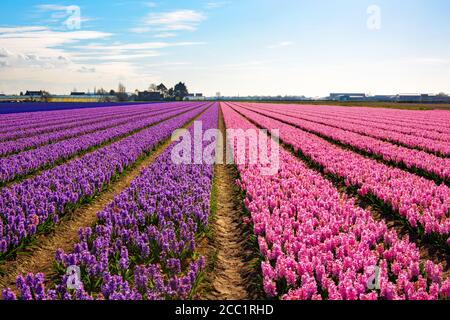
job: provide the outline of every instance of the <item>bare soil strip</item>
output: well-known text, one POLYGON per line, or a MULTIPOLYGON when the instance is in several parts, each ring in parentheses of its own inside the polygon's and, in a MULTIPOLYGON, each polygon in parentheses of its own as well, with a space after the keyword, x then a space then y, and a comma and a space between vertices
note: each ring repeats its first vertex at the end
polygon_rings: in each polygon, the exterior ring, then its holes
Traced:
MULTIPOLYGON (((55 252, 59 249, 63 249, 66 252, 71 252, 75 243, 79 240, 78 235, 78 230, 83 227, 93 226, 97 220, 97 212, 101 211, 104 207, 112 201, 114 197, 130 186, 133 180, 140 175, 141 171, 150 165, 172 143, 170 137, 156 147, 154 151, 144 158, 137 162, 118 180, 109 185, 108 190, 102 193, 90 203, 82 206, 67 216, 57 225, 52 233, 38 236, 35 243, 25 252, 21 252, 14 261, 9 261, 0 267, 0 290, 9 287, 15 290, 15 282, 18 275, 23 274, 44 272, 47 283, 51 283, 56 279, 56 275, 53 265, 55 252)), ((202 112, 185 124, 182 128, 187 128, 209 108, 202 112)))
MULTIPOLYGON (((443 277, 447 279, 450 275, 450 258, 447 252, 441 248, 434 245, 420 238, 409 228, 392 213, 385 212, 381 209, 372 205, 358 195, 358 193, 346 186, 344 182, 329 175, 325 174, 322 168, 307 157, 299 152, 295 152, 291 145, 287 144, 280 139, 280 145, 287 151, 295 156, 309 168, 321 174, 326 179, 330 181, 339 192, 343 195, 354 198, 356 205, 370 212, 376 221, 384 221, 389 229, 394 229, 397 233, 399 237, 407 236, 410 242, 415 243, 418 248, 420 253, 420 257, 422 261, 429 260, 443 265, 443 277)), ((241 113, 237 110, 233 109, 235 111, 241 116, 259 128, 263 128, 258 124, 241 113)))
MULTIPOLYGON (((207 269, 203 285, 200 289, 200 298, 208 300, 246 300, 260 298, 257 288, 259 271, 255 266, 259 265, 257 259, 254 246, 249 241, 252 231, 250 227, 243 224, 243 218, 246 212, 241 191, 235 182, 238 177, 238 173, 235 165, 216 165, 214 181, 215 194, 213 199, 215 208, 210 226, 212 235, 200 244, 200 250, 206 257, 207 269)), ((219 110, 219 127, 225 138, 225 125, 223 119, 222 111, 219 110)), ((225 152, 224 145, 218 147, 218 152, 225 152)))

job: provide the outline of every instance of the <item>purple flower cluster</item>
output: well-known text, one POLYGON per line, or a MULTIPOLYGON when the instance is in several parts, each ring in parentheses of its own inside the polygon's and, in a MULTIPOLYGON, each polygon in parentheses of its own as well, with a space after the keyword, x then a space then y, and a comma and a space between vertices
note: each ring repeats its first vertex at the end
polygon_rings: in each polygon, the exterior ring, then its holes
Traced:
POLYGON ((334 175, 343 179, 348 186, 357 186, 359 194, 363 196, 371 194, 390 206, 408 221, 410 225, 418 231, 422 231, 427 235, 436 234, 450 245, 450 220, 449 216, 450 202, 450 190, 444 183, 438 186, 434 182, 396 168, 391 167, 347 150, 342 149, 314 135, 286 124, 240 107, 232 106, 263 127, 269 129, 278 128, 281 140, 290 145, 297 151, 301 151, 304 155, 323 167, 325 173, 334 175))
MULTIPOLYGON (((375 221, 369 212, 358 207, 351 198, 340 195, 330 182, 314 171, 309 169, 295 157, 282 149, 280 153, 280 167, 277 175, 261 175, 262 164, 247 163, 239 166, 240 178, 238 183, 246 193, 245 204, 251 215, 254 230, 263 259, 261 265, 264 289, 268 296, 299 300, 317 300, 328 299, 332 300, 419 299, 450 299, 450 279, 443 279, 442 266, 420 259, 419 249, 406 238, 400 239, 396 232, 388 229, 385 223, 375 221), (379 268, 378 279, 375 275, 375 268, 379 268)), ((228 107, 222 109, 227 128, 256 129, 256 127, 228 107)), ((247 145, 247 155, 252 151, 247 145)))
POLYGON ((124 109, 123 108, 107 113, 101 112, 97 113, 95 111, 91 114, 95 117, 89 117, 86 115, 77 117, 73 115, 64 122, 62 122, 59 118, 52 120, 42 121, 42 123, 38 123, 23 124, 19 119, 9 124, 5 124, 4 126, 0 126, 0 141, 16 140, 37 135, 42 135, 54 132, 72 129, 78 126, 83 126, 97 123, 98 122, 111 120, 118 117, 138 112, 136 108, 130 109, 124 109))
MULTIPOLYGON (((17 277, 16 282, 16 286, 20 294, 21 299, 26 301, 33 300, 54 300, 56 296, 56 290, 46 290, 44 282, 44 275, 41 273, 35 275, 29 274, 25 277, 21 276, 17 277)), ((17 300, 16 294, 9 288, 3 291, 3 296, 4 300, 17 300)))
MULTIPOLYGON (((82 272, 82 286, 73 291, 67 287, 68 275, 62 275, 61 280, 56 289, 47 291, 55 299, 75 300, 88 299, 133 300, 185 299, 189 297, 200 272, 204 265, 204 260, 195 253, 196 237, 207 225, 210 211, 210 196, 213 173, 213 165, 177 165, 172 163, 171 154, 174 143, 132 182, 131 186, 118 195, 105 209, 98 213, 98 221, 95 226, 79 230, 79 242, 75 244, 72 254, 58 250, 55 257, 59 270, 65 270, 70 266, 78 266, 82 272)), ((218 127, 218 108, 216 104, 199 117, 204 130, 218 127)), ((34 286, 30 285, 23 290, 20 286, 21 299, 30 297, 34 298, 34 286)), ((5 299, 16 299, 8 288, 3 294, 5 299)))
MULTIPOLYGON (((365 152, 379 156, 386 161, 404 165, 408 168, 413 169, 417 168, 436 176, 446 182, 450 182, 450 158, 443 158, 423 151, 406 148, 374 138, 331 126, 298 118, 303 116, 292 115, 293 113, 286 112, 278 106, 268 106, 267 107, 255 109, 257 112, 296 126, 306 130, 334 140, 365 152)), ((246 108, 252 110, 250 106, 241 105, 246 108)))
POLYGON ((40 226, 47 223, 52 224, 58 221, 59 215, 63 215, 67 210, 92 197, 103 190, 117 174, 123 173, 124 169, 136 162, 138 158, 151 151, 161 140, 170 137, 171 133, 199 113, 208 107, 207 106, 196 108, 150 128, 141 131, 133 135, 67 163, 54 168, 34 177, 0 190, 0 255, 18 246, 22 240, 35 234, 40 226))
MULTIPOLYGON (((122 112, 139 110, 143 105, 126 107, 122 106, 103 108, 96 108, 62 111, 56 111, 38 112, 4 115, 0 115, 0 141, 4 140, 17 139, 23 137, 50 132, 57 130, 72 128, 79 124, 88 124, 93 122, 92 115, 94 114, 99 118, 110 117, 122 112)), ((153 105, 144 105, 151 109, 153 105)))
MULTIPOLYGON (((50 131, 45 133, 27 133, 27 137, 6 141, 0 142, 0 156, 3 156, 34 148, 61 140, 86 134, 91 133, 127 123, 142 118, 158 114, 164 111, 174 109, 175 107, 163 104, 158 104, 159 108, 140 107, 140 110, 129 112, 124 112, 123 110, 112 116, 104 117, 96 117, 95 113, 92 115, 90 120, 77 122, 73 123, 73 127, 66 129, 60 129, 56 127, 50 131)), ((183 107, 178 105, 178 109, 183 107)))
POLYGON ((81 152, 95 147, 101 144, 128 134, 159 122, 163 120, 199 106, 201 104, 195 104, 187 106, 166 109, 162 106, 163 112, 153 113, 145 115, 141 115, 137 118, 131 118, 126 123, 103 130, 90 133, 77 137, 65 140, 36 149, 27 151, 4 158, 0 158, 0 183, 5 183, 13 180, 18 177, 28 174, 43 167, 47 167, 55 163, 76 155, 81 152))

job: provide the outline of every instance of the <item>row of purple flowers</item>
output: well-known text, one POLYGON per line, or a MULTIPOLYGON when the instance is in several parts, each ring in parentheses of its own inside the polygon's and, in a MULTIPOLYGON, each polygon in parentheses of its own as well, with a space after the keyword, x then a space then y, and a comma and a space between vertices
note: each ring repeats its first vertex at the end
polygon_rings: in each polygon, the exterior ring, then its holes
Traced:
MULTIPOLYGON (((98 223, 94 226, 79 230, 80 239, 72 253, 66 253, 60 250, 56 253, 55 261, 61 273, 61 278, 55 288, 45 289, 44 274, 17 277, 17 287, 20 293, 18 298, 9 288, 3 291, 3 299, 44 300, 65 299, 88 300, 95 299, 126 300, 185 299, 192 297, 204 265, 204 259, 196 253, 196 237, 208 226, 213 170, 213 165, 177 165, 170 162, 173 144, 133 181, 131 186, 119 195, 103 210, 98 213, 98 223), (81 278, 72 283, 70 276, 65 274, 65 269, 76 266, 81 270, 81 278), (69 285, 79 283, 75 289, 69 285)), ((204 130, 217 128, 218 116, 218 108, 215 104, 199 117, 204 130)))
POLYGON ((141 115, 137 118, 130 118, 126 123, 61 141, 53 144, 51 144, 4 158, 0 158, 0 183, 6 183, 20 177, 31 173, 37 170, 51 166, 64 160, 97 147, 112 140, 120 138, 177 115, 200 106, 200 104, 196 104, 180 108, 164 110, 157 113, 151 113, 147 115, 141 115))
POLYGON ((35 235, 39 228, 56 223, 62 214, 83 202, 88 201, 107 187, 114 178, 136 162, 139 158, 152 151, 158 143, 169 137, 174 130, 178 128, 209 106, 201 106, 175 117, 102 148, 28 179, 0 190, 0 253, 5 254, 17 247, 26 239, 35 235))

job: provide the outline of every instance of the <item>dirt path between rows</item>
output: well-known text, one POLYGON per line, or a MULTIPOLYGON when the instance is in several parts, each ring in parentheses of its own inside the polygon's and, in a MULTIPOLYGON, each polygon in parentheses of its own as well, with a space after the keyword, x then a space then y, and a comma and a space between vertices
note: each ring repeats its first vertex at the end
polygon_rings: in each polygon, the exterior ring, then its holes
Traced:
MULTIPOLYGON (((79 240, 78 235, 78 230, 83 227, 93 226, 97 220, 97 212, 101 211, 104 207, 112 201, 114 197, 130 186, 133 180, 140 174, 142 170, 150 165, 171 143, 171 139, 169 138, 155 148, 155 150, 138 162, 131 168, 118 180, 111 183, 108 189, 97 197, 90 203, 82 206, 63 219, 55 228, 51 234, 39 235, 35 243, 26 251, 20 253, 15 260, 6 262, 3 266, 0 266, 0 291, 8 287, 15 290, 15 282, 18 275, 29 273, 37 273, 41 272, 45 274, 47 283, 50 284, 57 279, 53 265, 55 252, 59 249, 63 249, 66 252, 71 252, 75 243, 79 240)), ((184 128, 188 127, 209 108, 207 108, 182 127, 184 128)))
MULTIPOLYGON (((245 210, 242 195, 239 188, 235 182, 238 177, 238 173, 235 165, 216 165, 214 181, 216 192, 216 210, 213 217, 211 227, 213 235, 208 244, 209 256, 206 260, 209 267, 206 277, 206 288, 202 288, 201 299, 214 300, 246 300, 259 298, 254 286, 255 276, 255 269, 252 270, 252 264, 255 254, 248 242, 251 232, 242 222, 245 210)), ((221 109, 219 115, 219 128, 225 136, 225 126, 221 109)), ((219 144, 218 149, 225 152, 224 146, 219 144)))

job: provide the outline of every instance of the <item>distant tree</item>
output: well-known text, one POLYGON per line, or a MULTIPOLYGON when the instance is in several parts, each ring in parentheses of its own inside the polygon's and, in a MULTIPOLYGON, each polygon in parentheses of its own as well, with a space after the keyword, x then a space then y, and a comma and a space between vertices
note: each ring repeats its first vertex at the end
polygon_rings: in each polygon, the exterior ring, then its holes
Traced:
POLYGON ((174 95, 177 100, 181 100, 189 94, 189 92, 185 83, 180 82, 174 86, 174 95))
POLYGON ((174 90, 175 89, 172 88, 168 89, 167 94, 167 98, 172 99, 174 98, 174 90))
POLYGON ((109 93, 103 88, 101 88, 97 90, 96 94, 101 96, 106 95, 109 93))
POLYGON ((113 96, 117 95, 116 94, 115 90, 111 89, 109 92, 109 95, 113 96))
POLYGON ((161 84, 156 87, 158 88, 156 88, 158 92, 162 94, 164 97, 165 98, 166 98, 168 91, 167 87, 162 83, 161 84))
POLYGON ((128 96, 126 92, 126 87, 121 83, 119 83, 118 88, 118 90, 116 94, 118 101, 126 101, 128 100, 128 96))
POLYGON ((155 84, 151 84, 149 87, 149 91, 152 92, 156 92, 157 90, 157 85, 155 84))
POLYGON ((48 101, 51 96, 51 94, 50 93, 46 91, 42 91, 42 99, 44 102, 48 102, 48 101))
POLYGON ((25 95, 24 94, 21 90, 20 95, 21 96, 25 95))

